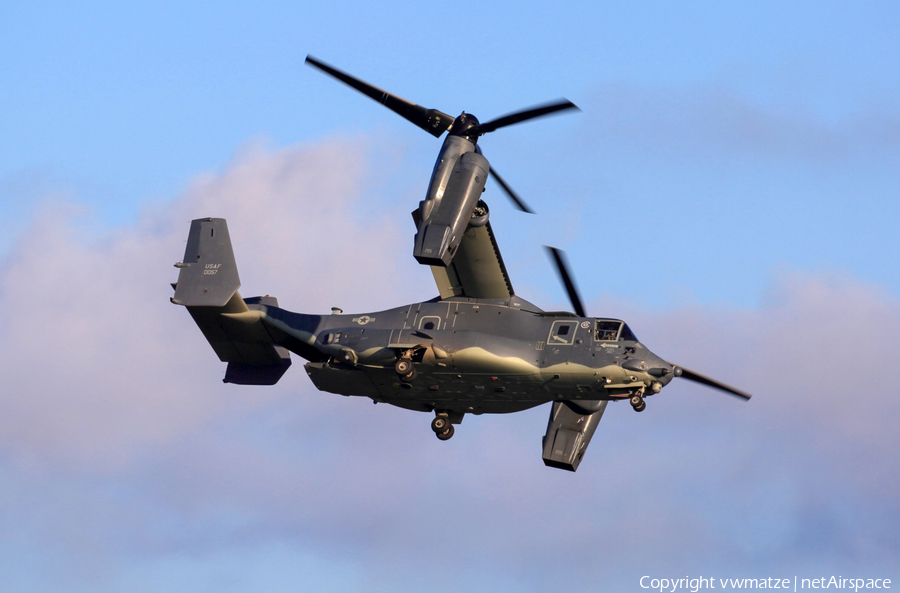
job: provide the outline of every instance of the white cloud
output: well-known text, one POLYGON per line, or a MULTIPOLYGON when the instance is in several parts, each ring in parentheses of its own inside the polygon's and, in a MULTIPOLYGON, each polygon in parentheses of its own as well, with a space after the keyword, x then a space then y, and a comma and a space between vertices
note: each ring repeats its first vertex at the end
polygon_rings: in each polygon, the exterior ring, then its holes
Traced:
POLYGON ((324 581, 359 590, 416 589, 426 582, 438 591, 484 582, 515 590, 545 590, 550 584, 632 586, 643 572, 833 567, 885 571, 897 564, 900 546, 889 527, 900 519, 896 399, 891 386, 900 311, 897 300, 848 278, 786 276, 758 310, 715 310, 687 306, 660 315, 620 304, 590 309, 620 310, 654 352, 755 393, 748 404, 682 381, 654 397, 642 415, 619 403, 611 406, 577 475, 542 467, 539 448, 548 410, 465 419, 453 440, 441 444, 430 433, 428 416, 315 391, 296 363, 276 388, 245 388, 219 383, 223 369, 185 312, 167 302, 190 219, 203 216, 227 217, 246 294, 271 291, 289 309, 321 311, 334 304, 363 309, 372 302, 397 304, 433 295, 430 277, 409 258, 409 229, 394 218, 363 220, 355 213, 367 190, 366 153, 338 140, 321 146, 272 151, 252 147, 220 174, 204 176, 176 201, 147 211, 137 224, 98 237, 79 231, 77 211, 39 214, 3 269, 0 350, 0 446, 2 450, 0 504, 18 519, 4 520, 3 550, 26 550, 30 562, 0 564, 2 571, 20 579, 24 565, 98 589, 120 589, 179 565, 260 582, 253 571, 271 572, 265 562, 239 563, 270 548, 293 588, 324 581), (340 576, 292 573, 283 567, 292 562, 346 571, 340 576), (455 567, 443 581, 432 576, 447 565, 455 567))
POLYGON ((363 225, 354 216, 354 205, 363 193, 359 179, 365 172, 363 152, 353 144, 334 140, 320 147, 298 147, 272 153, 258 146, 245 151, 223 174, 204 175, 176 202, 150 210, 136 224, 97 236, 81 232, 81 214, 76 207, 56 204, 39 214, 2 270, 2 374, 6 379, 0 406, 0 441, 10 446, 100 463, 121 458, 132 444, 166 440, 218 414, 222 388, 209 390, 210 375, 222 369, 185 312, 167 302, 177 273, 171 265, 181 259, 190 219, 209 215, 228 218, 246 296, 268 292, 281 297, 283 306, 315 312, 326 310, 340 296, 348 306, 365 307, 365 294, 373 293, 385 300, 396 294, 397 253, 402 247, 393 221, 385 218, 363 225))

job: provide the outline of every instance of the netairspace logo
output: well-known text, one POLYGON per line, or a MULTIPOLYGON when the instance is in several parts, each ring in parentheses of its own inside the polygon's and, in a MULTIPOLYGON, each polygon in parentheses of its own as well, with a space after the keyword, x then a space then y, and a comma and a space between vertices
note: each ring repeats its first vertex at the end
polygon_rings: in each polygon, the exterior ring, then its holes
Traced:
POLYGON ((671 593, 675 593, 680 590, 696 593, 702 589, 720 589, 725 590, 748 589, 779 589, 796 591, 806 589, 839 589, 857 591, 867 589, 891 589, 891 579, 877 579, 843 578, 839 576, 824 577, 812 579, 795 577, 791 578, 772 578, 717 579, 712 577, 682 578, 674 579, 643 576, 640 580, 640 588, 671 593))

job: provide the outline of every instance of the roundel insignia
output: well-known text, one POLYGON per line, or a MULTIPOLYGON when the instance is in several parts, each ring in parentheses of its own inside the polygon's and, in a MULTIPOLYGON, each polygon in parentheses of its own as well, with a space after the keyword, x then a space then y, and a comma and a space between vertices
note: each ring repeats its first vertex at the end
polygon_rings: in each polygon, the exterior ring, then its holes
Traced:
POLYGON ((586 329, 590 327, 590 322, 586 321, 583 321, 581 324, 581 328, 586 329))
POLYGON ((357 318, 352 319, 352 320, 360 325, 365 325, 376 320, 368 315, 364 315, 357 318))

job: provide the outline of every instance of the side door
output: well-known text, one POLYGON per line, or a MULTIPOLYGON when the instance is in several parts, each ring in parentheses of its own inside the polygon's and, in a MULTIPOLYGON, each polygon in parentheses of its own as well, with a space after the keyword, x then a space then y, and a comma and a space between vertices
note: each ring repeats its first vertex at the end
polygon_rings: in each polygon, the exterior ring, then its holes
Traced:
POLYGON ((556 320, 552 322, 544 348, 542 360, 542 366, 548 366, 565 363, 571 359, 573 348, 579 328, 579 320, 556 320))

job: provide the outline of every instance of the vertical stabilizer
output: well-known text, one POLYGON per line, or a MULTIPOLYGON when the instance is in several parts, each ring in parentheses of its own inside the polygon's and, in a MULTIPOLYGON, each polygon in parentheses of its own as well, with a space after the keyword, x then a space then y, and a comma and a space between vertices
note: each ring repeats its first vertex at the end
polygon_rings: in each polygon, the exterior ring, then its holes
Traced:
POLYGON ((278 308, 278 301, 273 297, 254 297, 245 301, 238 292, 240 282, 226 221, 220 217, 192 220, 183 261, 174 265, 180 269, 177 283, 173 284, 175 294, 171 301, 186 308, 221 361, 228 363, 224 382, 229 383, 259 385, 274 385, 291 365, 289 351, 277 344, 261 319, 268 307, 278 308))
POLYGON ((205 218, 192 221, 183 261, 175 265, 180 268, 173 303, 192 307, 197 306, 224 307, 240 286, 240 282, 226 221, 220 218, 205 218))

